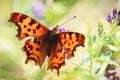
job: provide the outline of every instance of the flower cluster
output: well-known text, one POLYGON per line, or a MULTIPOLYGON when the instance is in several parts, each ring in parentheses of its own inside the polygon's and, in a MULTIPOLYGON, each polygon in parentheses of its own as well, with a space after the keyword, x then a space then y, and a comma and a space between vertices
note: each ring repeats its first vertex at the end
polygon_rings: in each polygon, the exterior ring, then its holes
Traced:
POLYGON ((119 20, 120 16, 120 11, 118 11, 115 9, 113 9, 113 11, 112 15, 109 14, 106 18, 106 20, 110 23, 118 22, 117 23, 117 25, 120 26, 120 18, 119 20))
POLYGON ((33 4, 32 9, 32 11, 35 16, 40 19, 44 18, 45 10, 45 4, 41 3, 43 2, 37 1, 33 4))
POLYGON ((69 30, 64 28, 63 26, 60 26, 58 30, 59 33, 64 32, 69 32, 69 30))
POLYGON ((108 70, 108 71, 105 76, 110 80, 120 80, 120 68, 117 68, 113 70, 108 70))

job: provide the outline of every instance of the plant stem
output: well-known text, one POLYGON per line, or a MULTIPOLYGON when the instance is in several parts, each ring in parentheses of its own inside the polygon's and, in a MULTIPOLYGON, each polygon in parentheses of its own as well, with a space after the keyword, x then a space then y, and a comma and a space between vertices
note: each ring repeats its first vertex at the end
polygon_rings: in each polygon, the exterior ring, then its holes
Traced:
MULTIPOLYGON (((113 32, 118 29, 116 25, 113 25, 111 30, 109 34, 106 36, 105 35, 101 36, 100 36, 96 39, 94 45, 93 43, 92 49, 90 46, 89 49, 89 53, 91 54, 90 57, 90 74, 91 78, 95 79, 94 78, 93 71, 93 66, 92 68, 94 60, 97 58, 99 53, 102 48, 102 47, 107 43, 102 40, 105 39, 107 39, 105 40, 109 39, 113 32), (107 38, 105 38, 105 37, 106 37, 107 38)), ((109 43, 108 42, 108 44, 109 44, 109 43)))

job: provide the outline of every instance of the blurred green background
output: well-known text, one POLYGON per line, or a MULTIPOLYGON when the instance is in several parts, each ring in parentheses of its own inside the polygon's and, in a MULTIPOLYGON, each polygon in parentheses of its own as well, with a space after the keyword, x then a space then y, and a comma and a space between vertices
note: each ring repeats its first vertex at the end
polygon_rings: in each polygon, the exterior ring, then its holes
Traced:
POLYGON ((29 64, 25 65, 24 63, 26 56, 24 52, 22 52, 21 48, 23 47, 24 43, 24 41, 18 41, 18 40, 15 36, 17 33, 16 28, 17 30, 17 27, 11 23, 8 22, 9 17, 11 12, 18 12, 23 13, 30 16, 44 24, 49 27, 61 24, 67 20, 74 16, 78 16, 75 19, 64 25, 63 26, 71 31, 74 31, 79 32, 85 34, 87 33, 87 26, 90 26, 93 33, 97 32, 98 27, 96 27, 98 22, 101 18, 105 18, 111 11, 112 9, 116 8, 120 9, 120 1, 118 0, 0 0, 0 80, 85 80, 81 78, 86 77, 86 80, 91 80, 82 74, 82 70, 76 65, 80 63, 86 52, 85 48, 81 48, 81 46, 75 53, 75 57, 71 59, 73 60, 68 60, 66 61, 66 65, 60 69, 60 76, 58 77, 57 78, 56 71, 51 72, 46 70, 47 66, 47 65, 46 61, 44 65, 41 69, 37 66, 34 66, 34 62, 29 62, 29 64))

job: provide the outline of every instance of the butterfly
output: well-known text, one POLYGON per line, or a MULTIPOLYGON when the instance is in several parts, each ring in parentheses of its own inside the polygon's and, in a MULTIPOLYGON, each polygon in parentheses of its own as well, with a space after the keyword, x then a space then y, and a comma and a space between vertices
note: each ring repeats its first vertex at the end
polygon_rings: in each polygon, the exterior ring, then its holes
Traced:
POLYGON ((27 57, 25 61, 25 64, 27 64, 30 60, 36 62, 34 63, 40 66, 40 68, 41 68, 46 58, 47 56, 48 58, 48 70, 54 70, 54 68, 57 72, 58 77, 59 75, 59 69, 63 66, 65 65, 65 59, 69 59, 74 56, 75 47, 80 46, 84 47, 85 37, 83 34, 75 32, 58 32, 59 27, 58 25, 51 30, 47 28, 47 27, 36 20, 24 14, 17 12, 13 12, 13 14, 12 12, 8 21, 14 23, 18 28, 17 30, 18 32, 16 36, 18 39, 19 40, 24 40, 22 39, 27 38, 24 45, 22 49, 26 54, 27 57))

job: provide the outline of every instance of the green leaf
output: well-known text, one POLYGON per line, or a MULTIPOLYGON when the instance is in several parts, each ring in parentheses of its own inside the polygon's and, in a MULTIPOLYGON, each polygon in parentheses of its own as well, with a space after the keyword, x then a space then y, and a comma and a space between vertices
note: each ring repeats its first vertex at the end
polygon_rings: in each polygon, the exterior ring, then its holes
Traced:
POLYGON ((107 52, 101 55, 102 56, 98 59, 108 63, 109 64, 114 65, 118 67, 119 67, 119 64, 115 61, 111 60, 111 58, 112 52, 110 51, 107 52))
POLYGON ((101 36, 104 30, 103 28, 103 24, 100 22, 98 25, 99 29, 98 30, 98 35, 101 36))
POLYGON ((107 36, 103 37, 102 43, 103 42, 105 44, 114 44, 114 40, 113 42, 112 38, 109 37, 109 39, 107 36))

